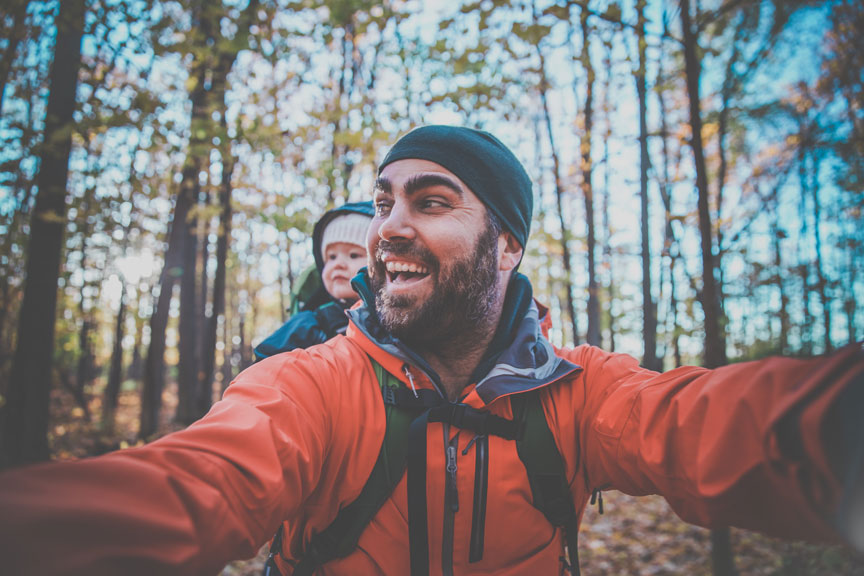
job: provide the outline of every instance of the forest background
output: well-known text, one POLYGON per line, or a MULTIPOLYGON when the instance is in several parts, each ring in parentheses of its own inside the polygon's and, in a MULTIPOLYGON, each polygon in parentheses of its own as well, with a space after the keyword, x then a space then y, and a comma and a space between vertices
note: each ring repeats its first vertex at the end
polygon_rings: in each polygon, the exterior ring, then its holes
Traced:
MULTIPOLYGON (((516 152, 535 181, 535 212, 528 252, 522 265, 539 299, 551 307, 555 345, 589 343, 635 355, 647 367, 664 370, 686 362, 714 366, 775 354, 820 354, 861 338, 864 246, 864 5, 854 0, 824 2, 793 0, 483 0, 478 2, 226 0, 5 0, 0 12, 0 466, 89 455, 139 444, 198 419, 252 357, 251 348, 282 322, 298 277, 312 262, 310 227, 327 208, 369 197, 377 163, 399 135, 422 123, 460 124, 490 130, 516 152)), ((864 573, 864 563, 841 548, 794 548, 767 541, 759 544, 755 573, 864 573), (811 571, 783 572, 794 564, 811 571)), ((616 561, 614 541, 632 548, 660 535, 669 511, 649 511, 640 531, 636 501, 624 500, 620 515, 633 533, 622 537, 620 524, 598 534, 588 554, 596 573, 633 573, 616 561)), ((695 573, 710 569, 705 553, 682 568, 649 545, 635 572, 695 573)), ((705 551, 709 539, 669 521, 671 533, 705 551)), ((728 548, 728 531, 711 534, 714 551, 728 548)), ((715 574, 729 569, 729 553, 711 559, 715 574)), ((740 551, 750 535, 737 537, 739 572, 751 565, 740 551)))

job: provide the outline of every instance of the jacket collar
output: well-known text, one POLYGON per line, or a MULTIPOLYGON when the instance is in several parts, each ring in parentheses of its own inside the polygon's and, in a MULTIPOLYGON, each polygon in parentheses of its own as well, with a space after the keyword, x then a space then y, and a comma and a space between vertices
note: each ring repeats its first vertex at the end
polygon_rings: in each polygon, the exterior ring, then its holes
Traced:
MULTIPOLYGON (((478 384, 473 388, 484 404, 489 405, 498 398, 543 387, 582 368, 555 355, 554 349, 545 336, 543 330, 543 320, 547 320, 545 307, 542 313, 532 298, 531 284, 523 274, 516 274, 508 287, 501 320, 486 355, 479 365, 472 378, 478 384)), ((351 282, 364 303, 348 311, 352 324, 370 340, 374 345, 403 362, 421 369, 441 392, 440 378, 422 357, 397 338, 390 334, 378 322, 373 295, 364 267, 351 282)))
POLYGON ((582 368, 557 356, 553 347, 542 332, 542 322, 537 304, 532 300, 526 313, 517 327, 511 344, 501 352, 491 369, 476 385, 475 391, 487 406, 498 398, 532 390, 545 386, 581 369, 582 368))

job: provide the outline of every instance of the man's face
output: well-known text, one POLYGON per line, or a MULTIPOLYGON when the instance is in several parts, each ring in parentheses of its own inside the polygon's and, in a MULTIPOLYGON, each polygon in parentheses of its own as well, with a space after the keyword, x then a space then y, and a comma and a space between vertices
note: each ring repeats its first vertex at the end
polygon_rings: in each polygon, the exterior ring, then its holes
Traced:
POLYGON ((374 196, 375 214, 368 233, 369 270, 379 318, 383 326, 396 336, 410 343, 427 344, 453 337, 484 324, 483 320, 493 313, 499 278, 499 234, 489 228, 485 206, 459 178, 438 164, 422 160, 401 160, 386 166, 379 177, 374 196))

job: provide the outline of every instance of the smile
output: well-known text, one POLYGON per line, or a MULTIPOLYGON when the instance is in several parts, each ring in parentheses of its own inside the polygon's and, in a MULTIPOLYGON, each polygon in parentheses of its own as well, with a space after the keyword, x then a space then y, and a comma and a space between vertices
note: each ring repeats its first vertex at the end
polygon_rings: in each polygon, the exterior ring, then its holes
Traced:
POLYGON ((428 267, 411 262, 387 261, 385 267, 389 281, 394 282, 398 280, 407 281, 405 280, 418 279, 426 276, 430 273, 428 267))

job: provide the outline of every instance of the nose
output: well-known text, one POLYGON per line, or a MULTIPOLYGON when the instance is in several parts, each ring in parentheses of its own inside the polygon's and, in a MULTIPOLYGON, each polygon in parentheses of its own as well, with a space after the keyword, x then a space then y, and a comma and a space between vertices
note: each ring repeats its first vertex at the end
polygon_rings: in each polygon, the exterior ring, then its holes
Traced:
POLYGON ((400 202, 396 201, 392 206, 386 216, 384 216, 378 228, 378 235, 381 239, 389 241, 400 240, 409 240, 414 238, 415 232, 409 208, 406 202, 400 202))
POLYGON ((340 254, 335 259, 334 264, 334 268, 344 269, 348 267, 349 256, 340 254))

